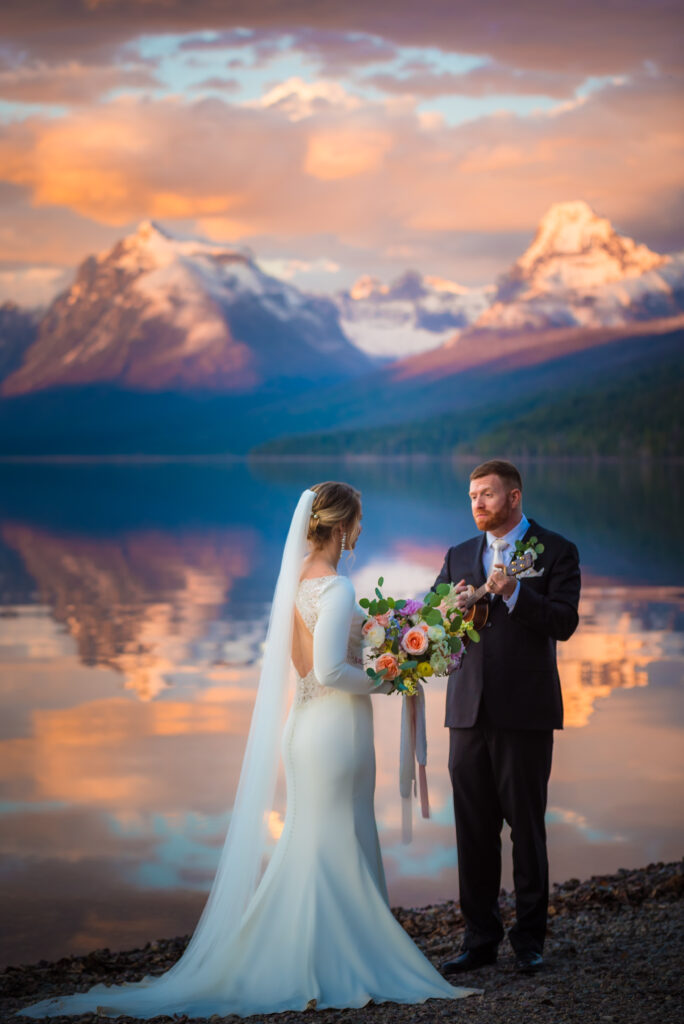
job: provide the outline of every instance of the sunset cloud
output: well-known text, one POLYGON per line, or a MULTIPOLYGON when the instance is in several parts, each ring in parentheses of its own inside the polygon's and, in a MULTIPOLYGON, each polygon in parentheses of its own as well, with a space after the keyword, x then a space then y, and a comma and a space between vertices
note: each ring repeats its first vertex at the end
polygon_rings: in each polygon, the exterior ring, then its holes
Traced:
POLYGON ((275 0, 267 5, 238 0, 224 6, 205 0, 189 5, 182 0, 165 0, 161 3, 138 0, 94 0, 84 5, 81 0, 27 0, 19 7, 7 4, 0 13, 0 35, 30 54, 47 55, 110 52, 141 35, 255 29, 263 33, 292 33, 306 28, 311 49, 332 46, 334 34, 374 37, 388 45, 429 47, 491 57, 513 67, 575 71, 579 65, 586 74, 612 74, 639 67, 648 59, 663 69, 681 67, 681 9, 668 0, 635 3, 624 0, 607 6, 591 0, 558 0, 551 6, 528 0, 512 4, 507 0, 461 0, 456 7, 438 0, 425 0, 417 10, 414 0, 349 0, 344 4, 322 4, 316 0, 301 0, 294 13, 290 0, 275 0))
POLYGON ((329 96, 323 110, 311 105, 293 122, 291 105, 250 108, 214 99, 189 103, 173 98, 139 101, 128 96, 63 119, 32 118, 6 128, 0 140, 0 173, 5 181, 28 189, 37 207, 64 206, 101 224, 124 225, 147 216, 200 219, 205 229, 239 238, 332 232, 347 244, 367 246, 409 245, 427 233, 529 231, 551 203, 569 198, 585 198, 626 231, 633 220, 672 218, 684 166, 683 142, 675 127, 679 98, 675 82, 647 78, 598 90, 577 107, 524 118, 502 113, 451 127, 438 119, 423 119, 410 105, 348 104, 344 93, 329 96))
POLYGON ((72 60, 58 65, 53 65, 43 62, 0 69, 0 99, 29 103, 72 104, 90 103, 99 96, 114 89, 152 87, 159 83, 151 68, 143 64, 111 65, 85 65, 72 60))
MULTIPOLYGON (((219 240, 245 242, 263 259, 335 262, 345 275, 397 273, 410 266, 471 284, 490 282, 519 252, 550 204, 583 198, 621 230, 664 252, 684 245, 680 190, 682 172, 680 14, 668 0, 611 5, 565 0, 545 9, 532 0, 513 5, 502 0, 465 0, 456 7, 434 0, 419 5, 399 0, 330 5, 304 0, 295 11, 283 0, 269 4, 128 0, 26 1, 20 10, 7 4, 0 12, 0 94, 9 117, 0 131, 0 262, 21 282, 50 286, 46 267, 67 267, 108 246, 142 219, 156 218, 219 240)), ((12 277, 0 278, 0 299, 12 285, 12 277)), ((314 278, 326 288, 327 271, 314 278)))
POLYGON ((586 79, 582 73, 562 73, 534 70, 521 70, 492 62, 487 62, 466 72, 460 73, 426 70, 405 75, 384 73, 366 77, 364 81, 382 91, 397 94, 408 94, 423 98, 451 95, 460 95, 477 97, 506 94, 523 94, 562 97, 572 96, 576 88, 586 79))

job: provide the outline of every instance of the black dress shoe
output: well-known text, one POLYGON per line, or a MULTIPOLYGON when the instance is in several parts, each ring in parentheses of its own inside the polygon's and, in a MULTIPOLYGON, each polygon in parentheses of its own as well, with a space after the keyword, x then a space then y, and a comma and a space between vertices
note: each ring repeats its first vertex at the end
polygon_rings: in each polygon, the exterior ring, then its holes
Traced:
POLYGON ((540 970, 543 966, 543 959, 540 953, 533 950, 527 950, 516 953, 515 968, 517 972, 525 974, 533 974, 540 970))
POLYGON ((468 949, 462 952, 457 958, 447 961, 442 965, 441 970, 442 974, 447 975, 456 974, 478 969, 484 966, 494 964, 497 959, 497 952, 496 948, 488 947, 480 947, 473 949, 468 949))

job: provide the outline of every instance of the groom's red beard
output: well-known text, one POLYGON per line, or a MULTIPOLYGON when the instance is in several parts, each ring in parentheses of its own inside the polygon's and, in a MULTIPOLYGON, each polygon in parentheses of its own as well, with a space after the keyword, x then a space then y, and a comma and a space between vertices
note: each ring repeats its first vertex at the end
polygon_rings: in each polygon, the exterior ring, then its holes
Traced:
POLYGON ((511 514, 512 510, 512 504, 509 496, 507 496, 503 505, 498 511, 489 511, 481 510, 474 513, 477 528, 482 532, 495 530, 506 522, 511 514))

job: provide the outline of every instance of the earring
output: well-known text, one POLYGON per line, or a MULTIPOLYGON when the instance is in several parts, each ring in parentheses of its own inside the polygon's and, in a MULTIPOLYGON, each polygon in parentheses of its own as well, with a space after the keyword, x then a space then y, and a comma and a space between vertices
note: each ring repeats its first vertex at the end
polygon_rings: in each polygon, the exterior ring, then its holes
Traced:
POLYGON ((345 550, 346 546, 346 532, 343 532, 341 540, 341 551, 345 550))

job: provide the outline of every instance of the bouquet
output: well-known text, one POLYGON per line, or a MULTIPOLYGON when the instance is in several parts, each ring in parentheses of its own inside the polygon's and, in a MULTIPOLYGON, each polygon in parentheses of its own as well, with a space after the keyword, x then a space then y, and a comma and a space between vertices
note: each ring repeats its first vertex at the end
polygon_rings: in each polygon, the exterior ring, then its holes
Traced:
POLYGON ((391 692, 399 692, 408 697, 416 696, 418 683, 432 676, 444 676, 459 666, 463 655, 465 637, 477 642, 480 637, 470 622, 465 620, 457 605, 456 587, 452 584, 441 583, 421 600, 396 600, 381 593, 385 578, 379 577, 374 599, 362 598, 359 603, 369 613, 362 629, 364 662, 368 676, 378 684, 387 681, 392 683, 391 692))

